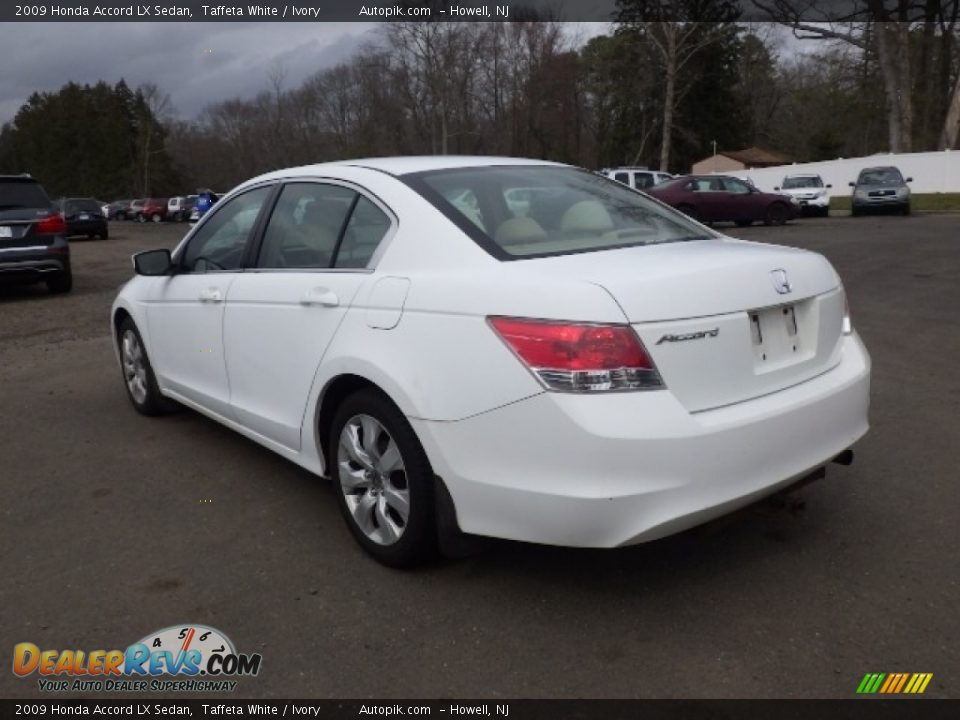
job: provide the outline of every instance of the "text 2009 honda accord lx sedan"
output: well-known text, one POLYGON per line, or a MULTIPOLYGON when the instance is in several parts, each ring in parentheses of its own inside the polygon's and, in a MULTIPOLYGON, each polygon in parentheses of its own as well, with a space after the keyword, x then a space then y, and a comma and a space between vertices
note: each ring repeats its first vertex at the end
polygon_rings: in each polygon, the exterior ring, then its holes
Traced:
POLYGON ((460 533, 587 548, 614 547, 657 538, 711 519, 805 478, 844 452, 867 431, 870 360, 849 320, 843 286, 827 259, 810 252, 730 239, 635 191, 583 170, 552 163, 505 158, 408 157, 331 163, 278 171, 250 180, 227 195, 174 249, 144 252, 133 258, 137 275, 122 289, 111 311, 117 350, 130 400, 142 414, 159 414, 175 400, 213 418, 333 482, 346 522, 358 542, 381 563, 406 566, 430 557, 440 539, 460 533))

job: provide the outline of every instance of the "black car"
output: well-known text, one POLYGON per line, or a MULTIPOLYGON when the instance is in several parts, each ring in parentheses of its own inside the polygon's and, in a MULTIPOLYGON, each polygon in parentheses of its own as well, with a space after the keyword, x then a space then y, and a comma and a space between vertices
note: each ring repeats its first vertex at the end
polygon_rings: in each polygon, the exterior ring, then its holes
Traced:
POLYGON ((117 200, 108 204, 108 220, 126 220, 129 216, 130 207, 133 201, 134 200, 117 200))
POLYGON ((44 281, 51 292, 58 293, 68 292, 72 286, 69 246, 66 237, 66 225, 62 216, 52 205, 42 186, 29 175, 0 175, 0 283, 27 283, 44 281))
POLYGON ((62 198, 54 202, 55 207, 62 215, 66 224, 66 233, 67 237, 80 236, 85 236, 90 239, 97 237, 107 240, 109 235, 107 219, 103 213, 101 202, 91 198, 62 198))

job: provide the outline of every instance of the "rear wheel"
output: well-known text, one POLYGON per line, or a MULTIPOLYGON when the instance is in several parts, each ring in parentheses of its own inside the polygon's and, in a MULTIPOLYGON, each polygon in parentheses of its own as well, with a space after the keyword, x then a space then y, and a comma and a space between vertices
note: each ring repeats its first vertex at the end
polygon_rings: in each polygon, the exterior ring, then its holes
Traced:
POLYGON ((54 294, 61 294, 69 292, 72 288, 72 273, 70 269, 59 272, 52 276, 47 278, 45 282, 49 291, 54 294))
POLYGON ((138 213, 136 216, 136 221, 140 223, 145 223, 146 221, 146 217, 142 214, 144 213, 138 213))
POLYGON ((781 203, 777 202, 771 204, 767 210, 764 221, 766 225, 770 225, 777 226, 785 224, 788 216, 788 211, 786 206, 781 203))
POLYGON ((433 491, 433 471, 418 439, 404 416, 388 398, 373 390, 362 390, 347 397, 338 409, 333 420, 328 444, 330 472, 340 509, 353 536, 365 551, 382 564, 394 567, 408 567, 421 564, 435 557, 437 552, 437 541, 433 491))
POLYGON ((851 215, 854 217, 858 217, 862 215, 863 213, 862 209, 854 205, 851 209, 851 215))
POLYGON ((174 409, 176 404, 161 394, 141 337, 132 319, 127 317, 120 324, 118 330, 118 338, 123 376, 128 396, 135 409, 143 415, 156 416, 174 409))

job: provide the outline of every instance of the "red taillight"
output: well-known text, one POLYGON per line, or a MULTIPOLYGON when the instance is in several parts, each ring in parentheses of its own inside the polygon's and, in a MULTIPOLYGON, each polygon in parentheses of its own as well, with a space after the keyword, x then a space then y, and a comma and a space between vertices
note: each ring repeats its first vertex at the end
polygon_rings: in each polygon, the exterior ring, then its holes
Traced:
POLYGON ((38 222, 35 226, 35 232, 39 234, 63 234, 66 230, 66 226, 64 218, 61 214, 52 214, 38 222))
POLYGON ((550 389, 580 392, 662 388, 663 384, 654 364, 637 336, 629 326, 555 322, 491 316, 489 323, 513 351, 538 377, 550 389))

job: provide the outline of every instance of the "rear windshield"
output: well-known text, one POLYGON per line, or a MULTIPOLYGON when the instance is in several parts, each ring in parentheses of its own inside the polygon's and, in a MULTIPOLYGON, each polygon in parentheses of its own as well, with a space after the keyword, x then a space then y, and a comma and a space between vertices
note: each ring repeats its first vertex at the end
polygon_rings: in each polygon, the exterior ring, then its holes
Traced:
POLYGON ((660 243, 704 239, 716 237, 683 215, 615 182, 592 173, 571 168, 539 166, 499 166, 423 172, 405 176, 404 181, 428 200, 489 252, 500 259, 547 256, 660 243))
POLYGON ((815 188, 822 188, 823 184, 820 177, 788 177, 784 179, 782 187, 784 189, 815 188))
POLYGON ((903 184, 903 179, 901 173, 895 168, 886 169, 868 170, 861 173, 859 179, 858 184, 867 185, 884 185, 903 184))
POLYGON ((45 209, 50 208, 51 202, 42 187, 36 181, 10 180, 0 179, 0 210, 6 210, 24 208, 36 208, 45 209))
POLYGON ((65 210, 68 212, 102 212, 102 207, 97 201, 90 199, 68 199, 65 204, 65 210))

